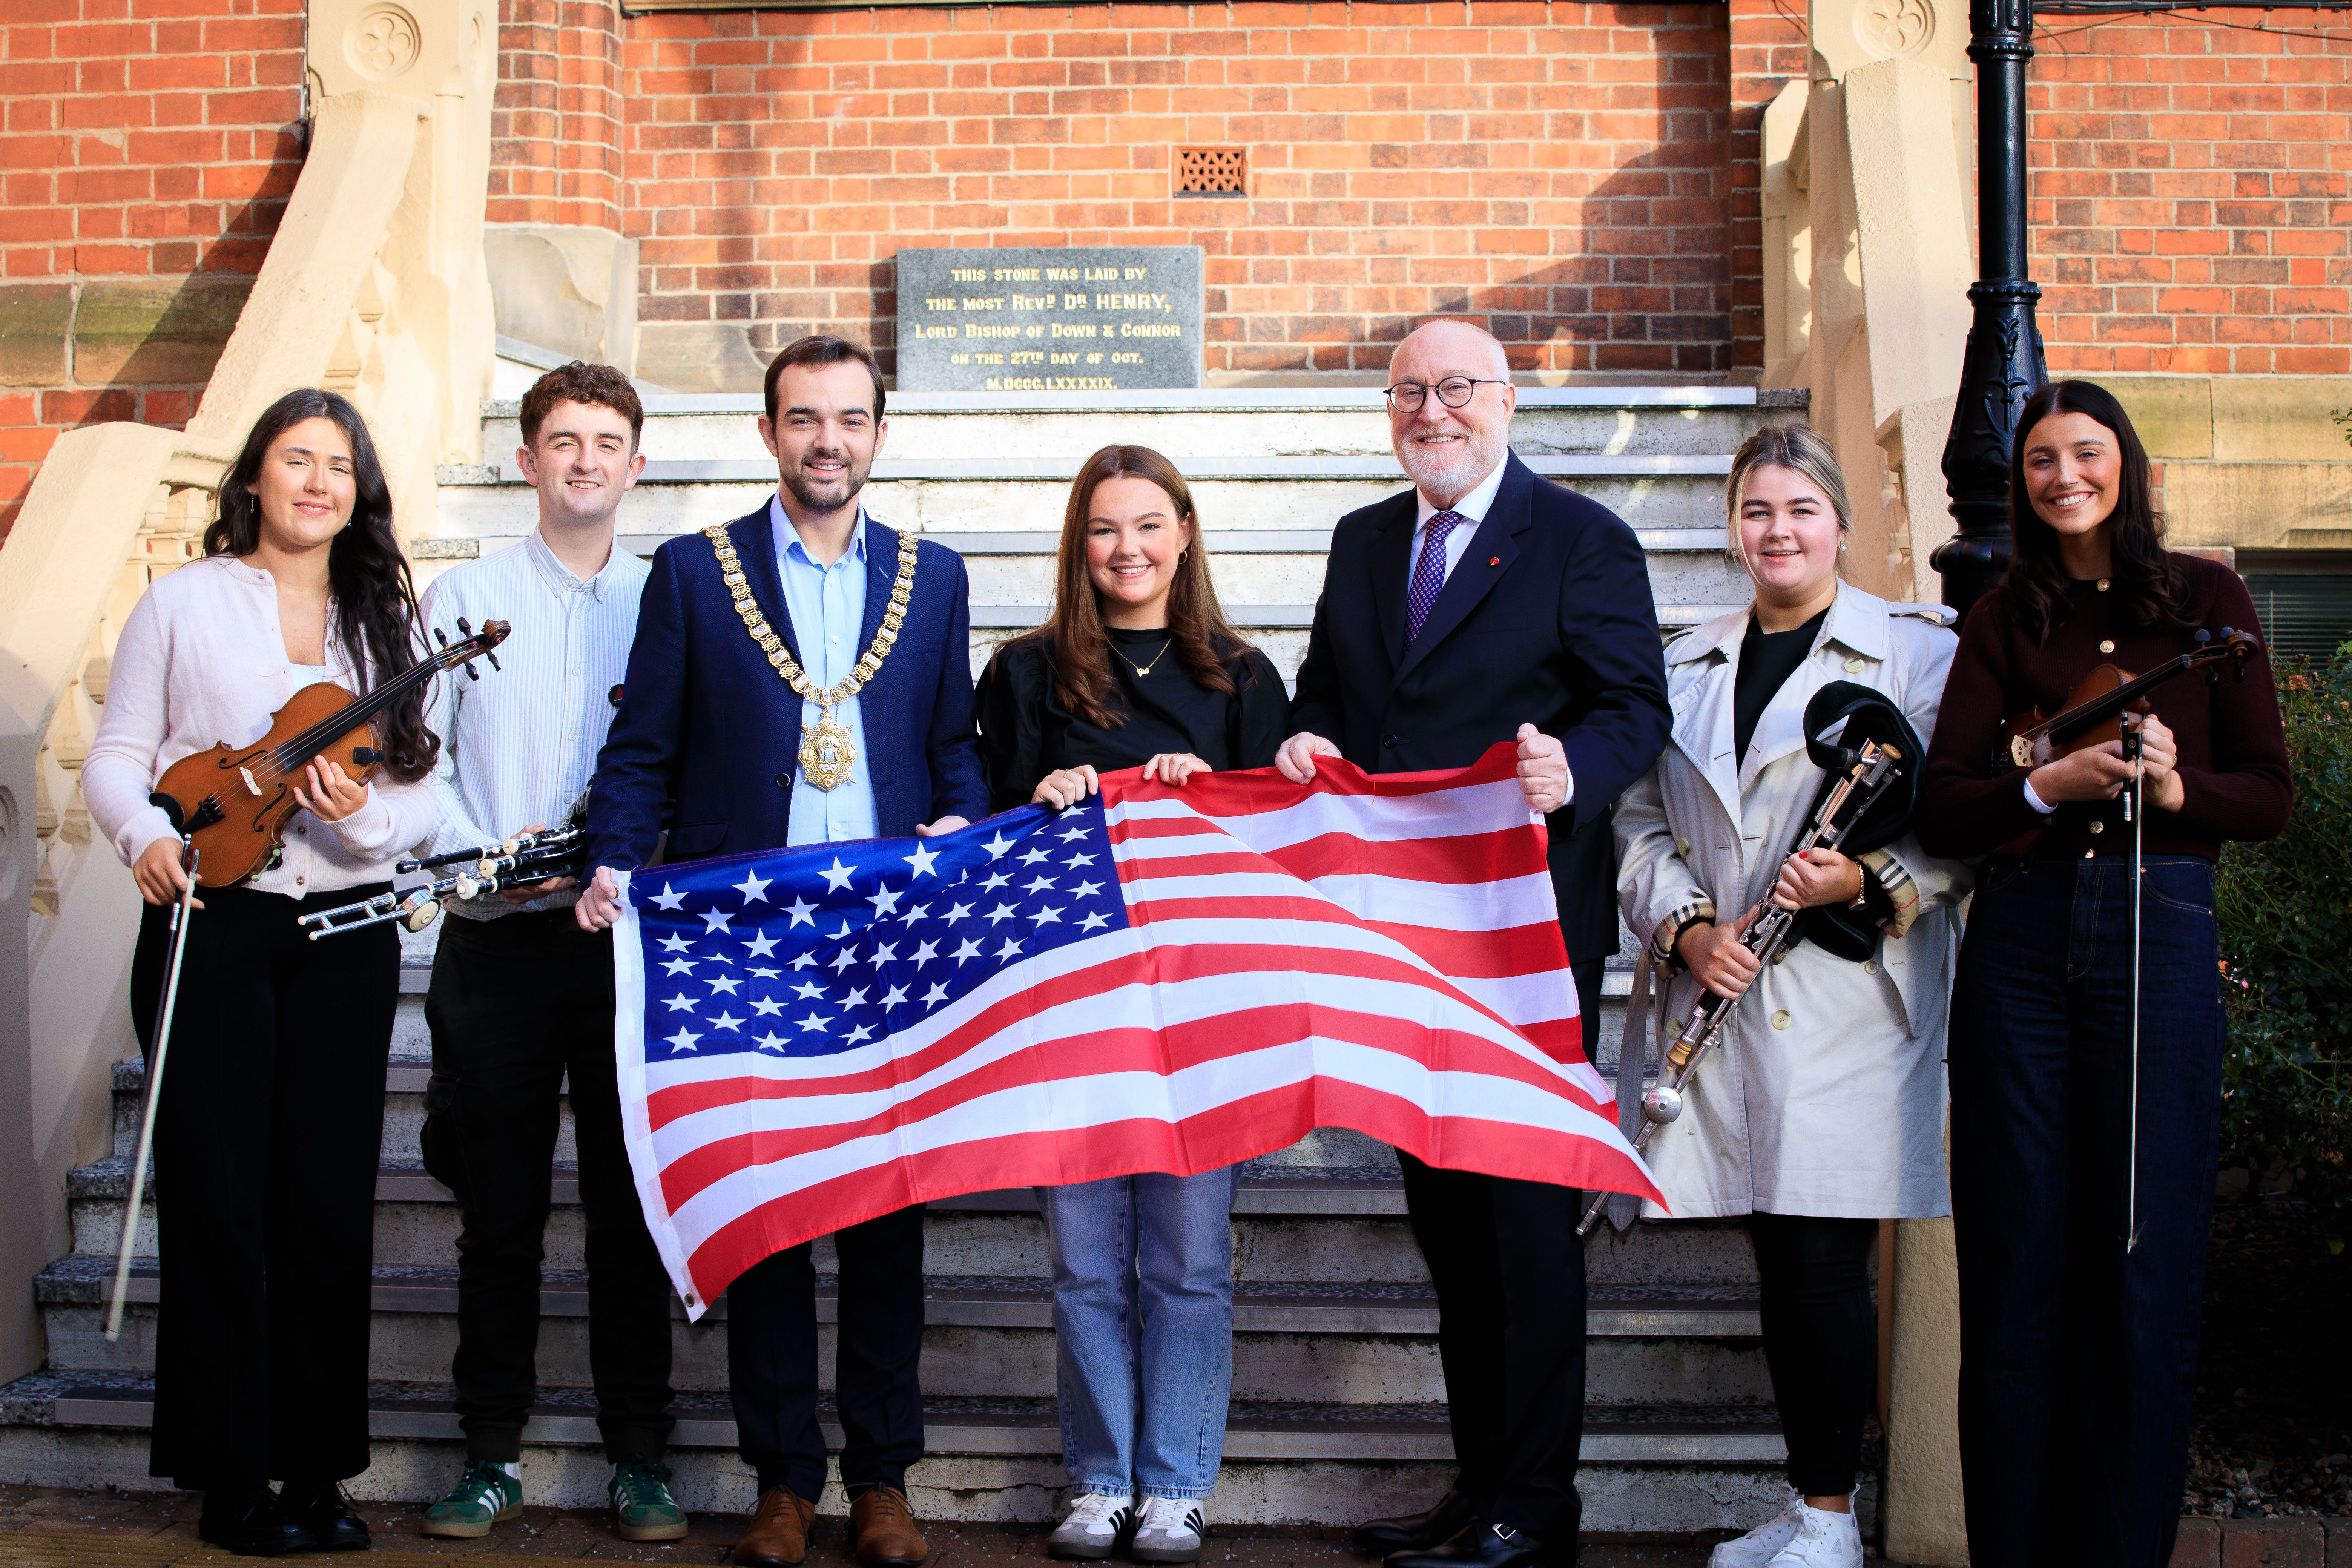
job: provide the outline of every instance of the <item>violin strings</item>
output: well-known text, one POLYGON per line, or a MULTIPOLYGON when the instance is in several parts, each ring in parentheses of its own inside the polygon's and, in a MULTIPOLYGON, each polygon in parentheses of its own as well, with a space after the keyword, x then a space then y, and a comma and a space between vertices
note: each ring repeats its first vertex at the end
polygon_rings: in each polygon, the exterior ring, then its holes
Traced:
POLYGON ((356 700, 333 715, 265 754, 265 759, 251 770, 256 784, 274 781, 306 765, 328 742, 368 722, 420 683, 473 656, 459 654, 457 648, 446 648, 439 653, 409 668, 392 680, 356 700))

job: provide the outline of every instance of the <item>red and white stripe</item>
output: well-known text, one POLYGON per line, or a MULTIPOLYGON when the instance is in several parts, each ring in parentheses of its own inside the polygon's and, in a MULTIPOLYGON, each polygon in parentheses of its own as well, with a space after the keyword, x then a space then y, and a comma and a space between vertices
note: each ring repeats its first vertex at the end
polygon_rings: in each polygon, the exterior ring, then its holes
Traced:
POLYGON ((1018 963, 920 1023, 869 1045, 819 1058, 720 1057, 646 1063, 629 1029, 644 993, 633 942, 619 942, 625 1117, 650 1223, 682 1298, 695 1317, 739 1273, 775 1251, 908 1205, 969 1192, 1158 1171, 1193 1173, 1281 1149, 1322 1124, 1358 1129, 1441 1166, 1657 1197, 1649 1173, 1615 1128, 1612 1091, 1586 1061, 1545 855, 1545 829, 1519 795, 1513 749, 1504 745, 1465 772, 1372 777, 1327 761, 1305 792, 1271 773, 1199 775, 1180 790, 1114 774, 1101 781, 1109 834, 1132 930, 1109 931, 1018 963))

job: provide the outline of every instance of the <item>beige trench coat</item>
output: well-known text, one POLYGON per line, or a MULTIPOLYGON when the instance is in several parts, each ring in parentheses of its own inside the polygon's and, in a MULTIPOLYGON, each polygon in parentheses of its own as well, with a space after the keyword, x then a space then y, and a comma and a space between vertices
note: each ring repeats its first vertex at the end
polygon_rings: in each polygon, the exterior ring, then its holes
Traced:
MULTIPOLYGON (((1967 867, 1925 856, 1908 834, 1867 858, 1898 905, 1877 959, 1856 964, 1806 942, 1766 968, 1735 1013, 1717 1048, 1702 1065, 1680 1118, 1654 1134, 1646 1154, 1675 1217, 1732 1216, 1753 1211, 1842 1217, 1925 1217, 1950 1213, 1943 1147, 1946 1100, 1944 1046, 1967 867)), ((1806 755, 1801 719, 1807 701, 1819 688, 1842 679, 1885 691, 1927 742, 1957 641, 1941 607, 1891 604, 1845 584, 1811 651, 1761 714, 1744 761, 1734 757, 1734 681, 1748 610, 1723 616, 1676 640, 1665 652, 1675 729, 1660 762, 1616 804, 1621 908, 1632 931, 1656 945, 1692 911, 1737 916, 1769 891, 1824 774, 1806 755)), ((1659 1032, 1670 1037, 1690 1015, 1698 988, 1678 964, 1661 969, 1659 1032)), ((1644 1218, 1667 1217, 1655 1205, 1644 1205, 1644 1218)))

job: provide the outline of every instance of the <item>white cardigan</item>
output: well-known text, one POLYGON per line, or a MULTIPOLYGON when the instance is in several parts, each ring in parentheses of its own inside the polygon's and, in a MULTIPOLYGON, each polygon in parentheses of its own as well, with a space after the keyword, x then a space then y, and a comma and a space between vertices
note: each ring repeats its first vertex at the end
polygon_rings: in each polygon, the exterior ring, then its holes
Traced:
MULTIPOLYGON (((224 554, 192 563, 152 582, 127 619, 111 663, 99 731, 82 765, 82 790, 93 817, 127 866, 171 830, 167 816, 147 800, 156 780, 179 759, 219 743, 247 744, 267 732, 272 715, 307 682, 286 655, 274 578, 267 572, 224 554)), ((283 857, 246 886, 296 898, 391 879, 391 861, 411 852, 432 835, 435 807, 429 779, 402 784, 380 774, 358 812, 330 825, 299 810, 286 826, 283 857)), ((360 693, 359 651, 343 649, 331 603, 326 651, 328 677, 360 693)))

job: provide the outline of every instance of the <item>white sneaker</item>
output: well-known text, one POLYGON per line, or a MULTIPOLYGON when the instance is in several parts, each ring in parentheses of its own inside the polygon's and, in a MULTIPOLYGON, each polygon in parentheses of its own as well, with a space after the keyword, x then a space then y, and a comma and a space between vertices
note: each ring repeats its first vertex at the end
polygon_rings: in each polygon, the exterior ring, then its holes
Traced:
POLYGON ((1076 1499, 1065 1521, 1054 1531, 1048 1541, 1049 1554, 1057 1558, 1097 1560, 1108 1558, 1135 1516, 1131 1499, 1087 1491, 1076 1499))
POLYGON ((1741 1536, 1717 1544, 1711 1553, 1708 1568, 1766 1568, 1772 1559, 1796 1538, 1805 1509, 1801 1497, 1790 1490, 1782 1511, 1769 1521, 1741 1536))
POLYGON ((1193 1563, 1202 1553, 1205 1525, 1200 1501, 1146 1495, 1129 1555, 1137 1563, 1170 1564, 1193 1563))
POLYGON ((1855 1515, 1818 1510, 1799 1502, 1801 1517, 1794 1538, 1769 1561, 1772 1568, 1861 1568, 1865 1560, 1855 1515))

